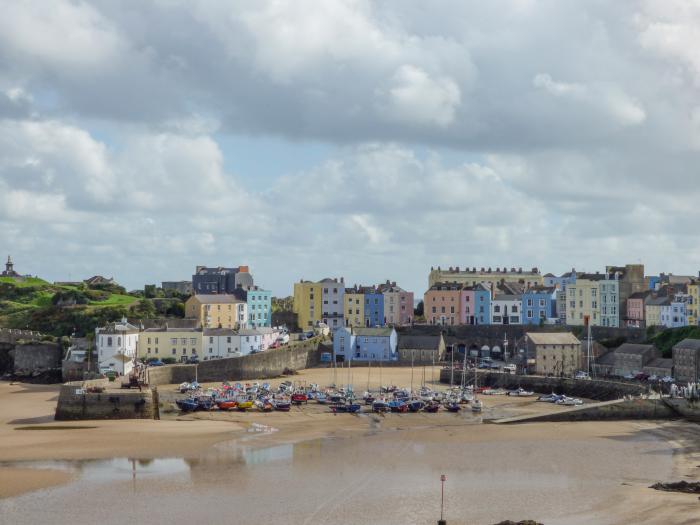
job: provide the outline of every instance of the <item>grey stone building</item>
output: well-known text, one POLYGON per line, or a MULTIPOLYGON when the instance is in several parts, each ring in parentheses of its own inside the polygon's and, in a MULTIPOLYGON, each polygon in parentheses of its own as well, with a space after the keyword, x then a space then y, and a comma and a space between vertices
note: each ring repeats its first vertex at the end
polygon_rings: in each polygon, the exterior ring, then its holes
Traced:
POLYGON ((679 382, 697 382, 700 378, 700 339, 685 339, 673 347, 672 351, 672 355, 674 371, 674 378, 679 382))
POLYGON ((254 286, 254 281, 252 276, 249 272, 248 266, 241 266, 232 268, 197 266, 195 272, 192 277, 192 290, 194 294, 233 294, 237 288, 250 288, 254 286))
POLYGON ((193 292, 193 288, 192 281, 164 281, 161 286, 164 291, 169 290, 185 295, 191 295, 193 292))
POLYGON ((619 376, 624 376, 630 374, 634 375, 643 372, 645 366, 658 357, 659 352, 654 345, 640 344, 624 343, 614 351, 614 361, 612 375, 619 376))
POLYGON ((535 374, 561 376, 571 376, 582 367, 581 341, 569 332, 527 332, 519 342, 518 340, 517 347, 525 349, 529 367, 535 374))
POLYGON ((438 363, 444 359, 446 348, 445 340, 442 334, 438 335, 412 335, 400 336, 398 340, 398 347, 399 361, 404 363, 427 364, 438 363))

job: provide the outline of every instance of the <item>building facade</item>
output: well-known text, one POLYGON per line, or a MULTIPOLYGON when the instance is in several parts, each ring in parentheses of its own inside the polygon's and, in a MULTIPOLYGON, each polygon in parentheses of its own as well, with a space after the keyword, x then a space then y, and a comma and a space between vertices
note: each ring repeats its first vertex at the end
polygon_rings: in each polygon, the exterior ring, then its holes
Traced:
POLYGON ((617 278, 618 273, 610 273, 607 278, 599 281, 599 307, 600 311, 599 316, 600 322, 600 326, 609 327, 620 327, 620 299, 619 288, 620 282, 617 278))
POLYGON ((140 336, 139 354, 139 358, 146 360, 153 359, 173 358, 179 361, 186 361, 191 358, 202 359, 202 329, 176 328, 161 327, 163 328, 150 328, 143 331, 140 336))
POLYGON ((326 278, 320 281, 321 287, 321 304, 322 312, 321 321, 327 325, 332 330, 344 326, 344 297, 345 289, 344 278, 339 279, 335 278, 326 278))
POLYGON ((687 312, 687 321, 689 326, 698 326, 700 323, 700 279, 693 279, 687 287, 688 299, 686 306, 687 312))
POLYGON ((486 325, 491 324, 491 292, 482 285, 472 286, 461 286, 460 293, 459 309, 460 313, 459 318, 459 324, 474 325, 486 325))
POLYGON ((544 332, 527 332, 523 338, 523 342, 520 346, 525 346, 527 358, 531 363, 534 359, 534 372, 539 375, 564 376, 573 376, 581 367, 581 343, 572 333, 554 332, 550 333, 544 332))
POLYGON ((521 324, 521 317, 522 301, 521 296, 504 294, 495 295, 491 302, 491 325, 517 325, 521 324))
MULTIPOLYGON (((618 282, 617 291, 618 315, 618 324, 613 326, 620 326, 627 317, 626 307, 628 298, 634 293, 641 292, 647 289, 644 272, 644 264, 628 264, 624 266, 606 266, 606 273, 609 280, 618 282)), ((613 322, 610 317, 608 322, 613 322)), ((602 326, 612 326, 608 324, 602 326)))
POLYGON ((95 329, 95 345, 97 353, 99 370, 103 372, 107 370, 112 370, 123 375, 129 374, 133 368, 134 362, 137 357, 139 344, 140 328, 127 322, 127 318, 122 318, 121 321, 111 323, 103 327, 95 329))
POLYGON ((249 271, 248 266, 242 266, 230 268, 216 267, 197 266, 195 272, 192 277, 192 289, 195 294, 233 294, 237 288, 248 288, 254 286, 253 278, 249 271))
POLYGON ((536 325, 554 322, 555 315, 556 293, 556 287, 534 287, 525 291, 522 297, 521 323, 528 325, 536 325))
POLYGON ((645 308, 648 300, 653 296, 650 290, 646 290, 641 292, 637 292, 631 295, 627 300, 627 305, 626 310, 627 314, 626 319, 626 324, 628 327, 641 328, 645 328, 646 326, 645 308))
POLYGON ((462 285, 455 283, 446 283, 442 282, 432 285, 424 295, 424 314, 429 324, 438 325, 455 325, 460 324, 460 304, 462 285))
POLYGON ((336 359, 344 361, 394 361, 398 360, 397 345, 397 333, 393 327, 371 328, 365 328, 341 327, 333 333, 333 346, 336 359))
POLYGON ((184 295, 190 295, 193 293, 192 282, 190 281, 165 281, 161 283, 161 288, 165 291, 172 291, 184 295))
POLYGON ((672 348, 673 370, 674 378, 680 383, 687 383, 691 382, 696 383, 700 380, 700 339, 685 339, 677 344, 672 348))
POLYGON ((345 308, 345 326, 354 327, 363 327, 365 323, 364 302, 364 293, 356 287, 351 288, 346 288, 344 296, 345 308))
POLYGON ((481 284, 489 289, 494 290, 497 284, 503 282, 520 283, 526 287, 539 286, 543 285, 543 277, 537 268, 533 268, 528 271, 521 268, 480 268, 470 268, 450 267, 447 269, 435 268, 431 267, 427 286, 431 287, 438 283, 450 282, 470 286, 481 284))
POLYGON ((647 327, 651 326, 658 327, 664 326, 662 318, 662 312, 667 312, 667 315, 670 315, 670 298, 663 296, 661 297, 653 297, 647 300, 645 306, 645 322, 647 327))
POLYGON ((411 325, 413 321, 413 310, 414 296, 413 292, 408 292, 397 286, 396 282, 388 282, 378 287, 383 296, 384 313, 383 316, 386 324, 392 326, 404 326, 411 325))
POLYGON ((322 320, 322 285, 319 283, 301 280, 300 282, 294 283, 293 302, 293 312, 297 314, 299 326, 303 331, 313 327, 322 320))
POLYGON ((186 317, 197 320, 200 327, 205 328, 224 328, 237 329, 246 326, 248 318, 247 304, 233 295, 225 294, 200 294, 191 296, 186 302, 185 307, 186 317))
POLYGON ((600 285, 601 281, 606 280, 606 276, 602 274, 596 274, 578 274, 575 283, 571 284, 567 287, 567 302, 566 306, 567 320, 567 324, 571 326, 584 326, 587 318, 591 326, 601 326, 600 311, 600 285))
POLYGON ((234 295, 240 300, 245 302, 247 306, 247 328, 266 327, 271 327, 271 322, 272 308, 271 303, 272 295, 271 291, 263 290, 256 286, 247 289, 241 288, 236 289, 234 295))
POLYGON ((365 327, 380 327, 385 326, 384 309, 384 295, 380 290, 374 287, 363 288, 365 305, 364 307, 365 321, 365 327))

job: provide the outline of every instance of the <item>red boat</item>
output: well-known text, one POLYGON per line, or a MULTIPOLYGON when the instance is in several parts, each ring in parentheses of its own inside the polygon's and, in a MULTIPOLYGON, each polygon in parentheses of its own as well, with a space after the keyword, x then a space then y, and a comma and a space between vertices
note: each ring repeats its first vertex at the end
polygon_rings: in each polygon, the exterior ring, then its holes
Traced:
POLYGON ((304 393, 298 392, 291 395, 291 401, 296 404, 307 403, 308 403, 308 396, 304 393))
POLYGON ((221 401, 217 404, 219 409, 222 410, 229 410, 233 409, 237 407, 237 402, 232 400, 229 400, 225 401, 221 401))

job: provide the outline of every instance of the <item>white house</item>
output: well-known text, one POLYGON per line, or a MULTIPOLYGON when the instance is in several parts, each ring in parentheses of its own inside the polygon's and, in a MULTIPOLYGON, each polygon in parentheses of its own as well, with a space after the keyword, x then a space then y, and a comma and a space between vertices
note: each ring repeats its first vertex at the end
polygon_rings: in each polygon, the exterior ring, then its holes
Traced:
POLYGON ((506 294, 497 294, 491 302, 491 324, 498 325, 521 324, 521 315, 522 301, 521 296, 506 294))
POLYGON ((333 338, 334 353, 339 360, 346 361, 350 360, 365 361, 394 361, 398 359, 397 346, 397 334, 394 328, 386 327, 367 328, 359 327, 342 327, 334 331, 333 338))
POLYGON ((134 361, 137 355, 139 336, 140 331, 138 327, 130 324, 125 317, 120 321, 109 324, 107 326, 95 329, 95 343, 97 352, 99 369, 102 373, 108 370, 113 370, 123 375, 129 374, 133 367, 134 361))
POLYGON ((202 349, 203 360, 238 357, 267 350, 272 343, 276 341, 281 333, 276 329, 265 327, 251 329, 242 329, 238 331, 230 329, 218 328, 204 329, 202 349))

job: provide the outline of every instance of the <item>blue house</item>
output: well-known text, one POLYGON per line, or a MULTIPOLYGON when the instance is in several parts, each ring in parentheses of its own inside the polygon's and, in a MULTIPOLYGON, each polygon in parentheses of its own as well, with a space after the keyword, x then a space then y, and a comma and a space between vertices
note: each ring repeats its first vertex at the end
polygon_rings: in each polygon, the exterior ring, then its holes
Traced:
POLYGON ((363 328, 341 327, 333 332, 333 343, 334 353, 338 361, 394 361, 398 359, 397 346, 397 334, 394 328, 363 328))
POLYGON ((385 325, 384 310, 384 295, 377 289, 373 287, 363 289, 365 305, 364 307, 365 327, 381 327, 385 325))
POLYGON ((271 291, 259 289, 256 285, 248 289, 239 288, 235 290, 234 295, 239 299, 246 302, 248 313, 248 328, 265 327, 271 327, 271 291))
POLYGON ((522 296, 521 323, 529 325, 538 325, 556 317, 555 311, 556 301, 556 288, 552 287, 534 287, 525 291, 522 296))

